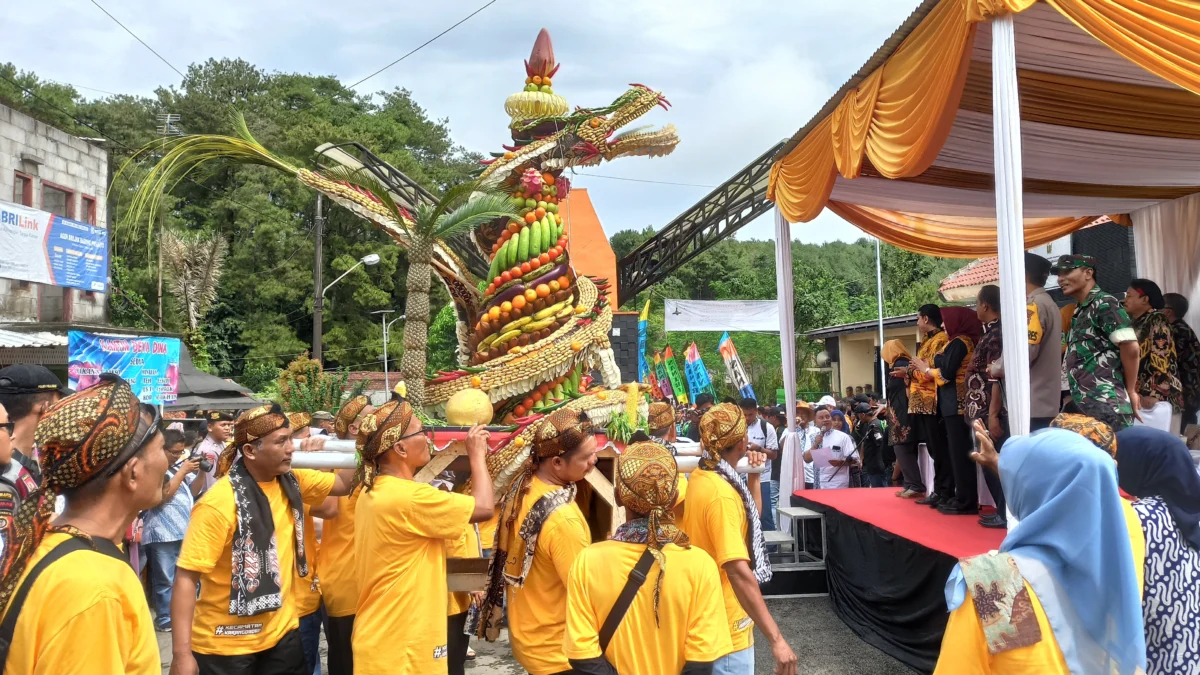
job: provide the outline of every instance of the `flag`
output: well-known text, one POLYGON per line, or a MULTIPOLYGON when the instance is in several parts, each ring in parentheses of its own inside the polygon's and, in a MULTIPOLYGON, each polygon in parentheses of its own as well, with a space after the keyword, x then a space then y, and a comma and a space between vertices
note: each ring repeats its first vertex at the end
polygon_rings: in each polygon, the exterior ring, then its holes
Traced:
POLYGON ((717 347, 725 363, 728 378, 731 385, 738 389, 742 396, 757 399, 748 376, 741 362, 736 349, 729 334, 724 332, 717 347))
POLYGON ((689 401, 685 390, 684 383, 671 347, 667 345, 664 350, 663 355, 664 366, 670 382, 675 397, 678 403, 686 405, 689 401))
POLYGON ((650 302, 648 299, 639 317, 638 326, 638 381, 644 383, 649 381, 648 378, 651 375, 649 365, 646 359, 646 347, 650 306, 650 302))
POLYGON ((686 353, 684 371, 686 377, 690 397, 694 402, 700 393, 709 393, 715 396, 715 392, 696 343, 692 341, 686 353))
POLYGON ((673 402, 675 399, 675 394, 672 387, 672 384, 667 374, 661 352, 656 352, 654 363, 654 373, 663 398, 673 402))

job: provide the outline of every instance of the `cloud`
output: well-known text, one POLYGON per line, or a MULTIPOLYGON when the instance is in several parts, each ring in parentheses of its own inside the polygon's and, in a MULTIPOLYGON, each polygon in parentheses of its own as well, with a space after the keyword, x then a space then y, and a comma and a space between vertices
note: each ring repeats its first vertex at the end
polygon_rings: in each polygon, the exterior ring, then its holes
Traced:
MULTIPOLYGON (((683 140, 674 154, 663 159, 627 158, 583 173, 703 185, 718 185, 768 148, 803 125, 905 18, 917 1, 862 0, 852 3, 782 3, 772 0, 597 0, 585 3, 561 3, 546 11, 514 0, 500 0, 448 34, 358 88, 362 93, 405 86, 432 117, 448 120, 455 141, 470 149, 488 153, 507 140, 503 100, 523 86, 523 63, 541 26, 550 29, 562 68, 554 86, 572 105, 606 104, 636 81, 662 90, 675 106, 646 116, 643 123, 675 123, 683 140)), ((484 0, 451 0, 421 5, 365 0, 344 0, 334 3, 305 0, 208 0, 200 11, 190 3, 153 3, 148 0, 100 0, 101 4, 180 69, 209 58, 239 57, 267 70, 335 74, 348 84, 368 75, 480 7, 484 0)), ((109 91, 148 95, 158 86, 178 83, 179 77, 86 0, 69 0, 69 8, 36 2, 8 16, 7 59, 46 78, 109 91), (45 35, 56 36, 50 48, 45 35)), ((579 175, 574 184, 588 188, 609 234, 628 228, 661 227, 709 192, 707 188, 647 184, 579 175)), ((793 233, 804 241, 859 238, 858 231, 828 212, 810 224, 794 226, 793 233)), ((739 238, 772 238, 773 224, 769 215, 739 232, 739 238)))

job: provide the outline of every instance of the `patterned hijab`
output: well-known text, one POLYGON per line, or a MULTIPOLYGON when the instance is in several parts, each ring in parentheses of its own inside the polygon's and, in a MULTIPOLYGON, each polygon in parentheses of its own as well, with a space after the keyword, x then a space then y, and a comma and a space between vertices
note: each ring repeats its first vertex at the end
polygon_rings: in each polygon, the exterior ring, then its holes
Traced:
POLYGON ((1116 434, 1108 424, 1086 415, 1069 413, 1060 413, 1051 423, 1051 427, 1063 429, 1077 433, 1090 441, 1095 445, 1109 454, 1112 458, 1116 459, 1118 447, 1116 434))
POLYGON ((765 541, 761 528, 759 511, 747 486, 736 473, 735 469, 721 457, 719 453, 733 447, 746 436, 746 420, 740 408, 734 404, 722 403, 709 409, 700 421, 702 454, 698 464, 701 469, 716 473, 726 480, 740 495, 747 516, 749 536, 748 547, 751 558, 751 566, 760 585, 768 582, 773 575, 765 550, 765 541))
POLYGON ((372 489, 375 479, 379 473, 379 457, 393 446, 408 430, 414 418, 414 408, 404 399, 395 399, 389 401, 364 417, 360 425, 357 442, 358 459, 354 482, 363 485, 368 492, 372 489))
MULTIPOLYGON (((31 557, 46 535, 51 532, 56 496, 82 486, 100 475, 117 471, 153 436, 154 430, 141 424, 142 406, 127 382, 112 374, 102 374, 98 384, 58 401, 37 424, 35 440, 40 450, 39 462, 43 472, 42 485, 23 501, 3 534, 7 544, 0 558, 0 609, 7 606, 31 557)), ((87 537, 78 531, 68 530, 75 536, 87 537)))
POLYGON ((675 423, 675 410, 669 403, 661 402, 652 402, 649 407, 648 420, 647 426, 652 431, 668 428, 675 423))
POLYGON ((338 411, 334 420, 334 430, 336 435, 340 438, 345 438, 349 432, 349 426, 357 419, 360 414, 370 403, 368 397, 364 395, 359 395, 347 401, 338 411))
POLYGON ((678 483, 678 467, 670 450, 661 444, 647 441, 628 445, 617 461, 615 492, 623 505, 638 517, 620 526, 614 536, 615 540, 633 543, 644 543, 661 568, 654 589, 654 608, 657 625, 659 602, 666 561, 662 548, 669 542, 684 548, 690 548, 690 539, 675 525, 673 508, 676 502, 678 483))

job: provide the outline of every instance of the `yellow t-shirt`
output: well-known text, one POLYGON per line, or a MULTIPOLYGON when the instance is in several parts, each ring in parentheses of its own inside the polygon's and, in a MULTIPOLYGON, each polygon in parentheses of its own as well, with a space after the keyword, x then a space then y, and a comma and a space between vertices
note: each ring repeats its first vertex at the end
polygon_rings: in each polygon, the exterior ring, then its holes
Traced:
POLYGON ((680 472, 677 477, 677 496, 673 510, 677 522, 682 520, 688 484, 687 474, 680 472))
MULTIPOLYGON (((571 567, 578 555, 591 543, 588 525, 579 507, 573 501, 556 509, 546 521, 539 535, 533 560, 523 588, 507 588, 509 632, 513 654, 519 664, 533 675, 551 675, 571 670, 563 648, 566 624, 567 582, 571 567)), ((517 532, 534 504, 545 494, 557 488, 534 477, 514 523, 511 542, 507 549, 511 557, 519 547, 514 545, 518 539, 517 532)), ((522 561, 510 557, 511 571, 522 561)))
POLYGON ((744 650, 753 644, 753 622, 741 606, 722 565, 731 561, 750 559, 747 543, 748 519, 740 495, 724 478, 714 472, 697 469, 690 474, 684 517, 680 526, 689 536, 693 545, 707 552, 718 565, 727 623, 733 652, 744 650))
POLYGON ((485 550, 490 550, 495 548, 495 538, 499 520, 499 511, 497 510, 491 519, 479 523, 479 535, 481 548, 485 550))
MULTIPOLYGON (((1032 587, 1025 583, 1042 637, 1041 641, 1033 645, 1008 651, 995 655, 990 654, 978 614, 970 598, 951 614, 944 634, 941 651, 934 675, 1024 675, 1031 672, 1040 675, 1071 675, 1041 604, 1032 587)), ((1139 519, 1129 502, 1122 499, 1122 507, 1130 536, 1138 587, 1142 592, 1144 582, 1145 538, 1139 519)))
MULTIPOLYGON (((685 549, 669 543, 663 550, 667 572, 662 582, 657 626, 654 611, 654 585, 658 581, 659 567, 655 564, 616 631, 605 653, 607 660, 623 675, 656 675, 681 672, 686 661, 709 663, 732 651, 719 591, 720 581, 718 569, 710 556, 697 546, 685 549)), ((570 574, 569 582, 565 652, 569 659, 590 659, 600 656, 598 634, 633 569, 646 547, 642 544, 607 541, 591 545, 577 557, 570 574)))
MULTIPOLYGON (((4 671, 5 675, 46 675, 94 673, 138 675, 159 675, 161 671, 159 652, 149 608, 140 582, 128 564, 103 553, 83 549, 73 552, 47 567, 33 584, 16 623, 13 640, 4 671)), ((19 583, 23 582, 29 571, 56 546, 71 537, 64 533, 51 533, 45 537, 33 554, 19 583)))
MULTIPOLYGON (((447 558, 480 558, 482 554, 480 549, 479 538, 474 524, 467 524, 459 538, 452 540, 447 540, 447 558)), ((471 595, 466 592, 449 593, 447 616, 452 616, 469 611, 471 603, 471 595)))
MULTIPOLYGON (((278 480, 258 484, 268 499, 275 528, 279 569, 292 571, 281 575, 282 606, 277 610, 248 617, 240 617, 229 613, 232 567, 232 541, 236 527, 236 506, 231 484, 227 475, 217 482, 194 506, 177 565, 200 574, 200 593, 193 616, 192 650, 200 654, 242 655, 255 653, 273 647, 288 631, 298 628, 297 600, 293 585, 296 578, 295 563, 294 529, 288 501, 278 480)), ((335 483, 334 474, 310 470, 295 469, 293 473, 298 481, 302 501, 309 506, 319 505, 329 494, 335 483)))
POLYGON ((319 610, 322 596, 321 580, 318 570, 318 565, 321 552, 316 539, 314 522, 311 513, 311 507, 306 505, 304 509, 305 549, 309 569, 307 577, 300 577, 295 565, 292 566, 294 577, 294 590, 298 617, 304 617, 319 610))
POLYGON ((358 598, 358 581, 355 567, 354 540, 355 509, 360 491, 356 491, 354 495, 338 497, 338 513, 336 517, 324 520, 321 547, 322 568, 321 573, 321 591, 328 615, 335 618, 355 615, 358 598))
POLYGON ((447 540, 460 537, 476 506, 473 497, 441 491, 427 484, 380 474, 370 491, 362 490, 357 505, 355 535, 355 556, 360 592, 352 639, 355 675, 390 675, 396 673, 445 673, 447 669, 447 604, 446 558, 447 540))

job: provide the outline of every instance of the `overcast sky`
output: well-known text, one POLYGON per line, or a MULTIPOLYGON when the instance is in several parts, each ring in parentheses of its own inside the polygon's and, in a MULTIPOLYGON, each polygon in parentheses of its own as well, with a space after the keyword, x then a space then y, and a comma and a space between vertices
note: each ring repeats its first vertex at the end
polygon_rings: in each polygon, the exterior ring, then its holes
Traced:
MULTIPOLYGON (((674 107, 645 116, 641 123, 676 124, 682 141, 666 159, 628 158, 588 169, 573 184, 588 188, 608 234, 667 223, 776 142, 798 130, 865 61, 917 5, 917 0, 859 0, 852 2, 737 0, 604 0, 545 3, 499 0, 411 57, 357 87, 362 92, 405 86, 432 117, 447 119, 455 141, 476 152, 496 151, 507 139, 503 100, 523 87, 525 59, 541 26, 549 29, 561 67, 553 86, 573 106, 605 105, 636 81, 663 91, 674 107), (674 182, 710 187, 647 184, 598 176, 674 182)), ((210 58, 239 57, 267 70, 335 75, 347 84, 363 78, 478 9, 486 0, 440 0, 436 2, 380 2, 368 0, 207 0, 203 3, 137 0, 98 0, 104 7, 179 69, 210 58)), ((89 0, 48 0, 5 13, 7 28, 0 58, 46 78, 76 85, 87 96, 102 96, 93 90, 148 95, 158 86, 178 84, 180 77, 106 16, 89 0)), ((812 223, 793 226, 793 238, 807 242, 852 241, 861 236, 857 229, 827 212, 812 223)), ((738 233, 738 239, 772 239, 774 227, 769 213, 738 233)))

